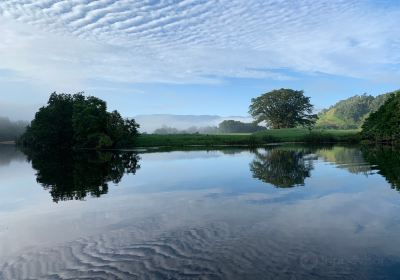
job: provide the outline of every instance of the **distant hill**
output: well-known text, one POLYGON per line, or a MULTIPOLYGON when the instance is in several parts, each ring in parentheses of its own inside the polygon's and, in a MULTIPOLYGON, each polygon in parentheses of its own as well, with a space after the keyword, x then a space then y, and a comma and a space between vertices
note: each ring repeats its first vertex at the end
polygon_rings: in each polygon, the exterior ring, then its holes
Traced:
POLYGON ((327 109, 322 110, 318 115, 319 117, 315 127, 324 128, 351 129, 360 128, 364 121, 370 113, 374 112, 379 109, 382 104, 389 98, 390 93, 375 96, 365 94, 361 95, 357 95, 344 100, 339 101, 334 105, 327 109))

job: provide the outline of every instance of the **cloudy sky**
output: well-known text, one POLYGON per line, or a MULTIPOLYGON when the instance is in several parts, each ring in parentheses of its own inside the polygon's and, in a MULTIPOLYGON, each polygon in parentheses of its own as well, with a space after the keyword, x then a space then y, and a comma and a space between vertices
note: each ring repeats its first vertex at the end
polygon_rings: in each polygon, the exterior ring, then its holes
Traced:
POLYGON ((51 91, 74 93, 80 91, 106 99, 111 109, 117 109, 127 116, 157 113, 188 114, 246 115, 251 98, 275 88, 286 87, 305 90, 317 108, 322 108, 349 96, 365 92, 375 95, 400 88, 400 1, 309 0, 300 1, 238 0, 45 0, 0 0, 0 115, 7 115, 15 119, 29 119, 37 108, 45 103, 51 91))

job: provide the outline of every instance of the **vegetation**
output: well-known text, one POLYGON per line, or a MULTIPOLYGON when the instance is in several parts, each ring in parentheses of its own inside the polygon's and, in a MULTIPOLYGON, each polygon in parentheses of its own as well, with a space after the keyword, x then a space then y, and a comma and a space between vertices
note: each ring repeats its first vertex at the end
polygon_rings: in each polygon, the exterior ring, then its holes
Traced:
POLYGON ((107 107, 105 102, 98 98, 90 96, 86 97, 80 93, 73 95, 52 93, 46 106, 39 109, 30 125, 20 139, 20 144, 24 146, 42 150, 52 148, 92 148, 96 149, 107 148, 117 148, 133 146, 135 140, 138 133, 138 125, 133 119, 123 119, 117 111, 107 112, 107 107))
POLYGON ((310 132, 308 129, 300 128, 296 128, 294 129, 270 129, 252 134, 218 134, 214 135, 198 134, 185 134, 165 135, 143 134, 138 137, 136 143, 138 147, 152 147, 163 146, 174 147, 197 146, 239 145, 254 146, 280 142, 299 142, 318 143, 341 142, 357 142, 359 139, 358 130, 314 130, 310 132))
POLYGON ((357 95, 344 100, 338 102, 334 105, 327 109, 321 111, 318 115, 319 117, 315 125, 320 128, 337 129, 355 129, 360 128, 370 113, 374 112, 380 108, 388 98, 389 98, 390 94, 385 94, 374 97, 370 95, 365 94, 361 95, 357 95))
POLYGON ((258 125, 254 123, 244 123, 239 121, 231 120, 226 120, 222 122, 221 122, 218 127, 218 131, 221 133, 251 133, 264 130, 267 128, 258 125))
POLYGON ((260 145, 266 143, 274 142, 274 139, 271 138, 265 139, 261 137, 255 137, 250 134, 185 134, 165 135, 147 134, 143 134, 138 137, 137 142, 137 147, 149 147, 166 146, 173 147, 196 146, 207 146, 230 145, 240 145, 253 146, 260 145))
POLYGON ((232 120, 226 120, 219 123, 218 127, 214 126, 199 127, 193 126, 186 129, 180 130, 176 128, 172 127, 164 126, 155 130, 152 134, 158 134, 162 135, 171 134, 192 134, 196 133, 205 134, 209 134, 232 133, 251 133, 264 130, 267 128, 260 126, 253 123, 246 123, 238 121, 232 120))
POLYGON ((183 130, 177 130, 179 129, 173 127, 169 127, 164 125, 160 128, 156 129, 153 133, 154 134, 159 134, 163 135, 170 134, 190 134, 197 133, 210 134, 214 134, 218 133, 218 128, 214 126, 199 127, 193 126, 183 130))
POLYGON ((290 129, 271 129, 261 132, 255 133, 253 137, 270 137, 277 140, 279 142, 297 142, 318 143, 341 142, 353 143, 359 141, 359 130, 345 130, 325 129, 321 130, 317 129, 310 131, 308 129, 300 128, 292 128, 290 129))
POLYGON ((23 146, 41 150, 51 148, 86 148, 90 149, 144 147, 162 146, 167 147, 236 145, 256 146, 278 142, 304 142, 308 143, 359 142, 361 138, 357 129, 339 131, 338 127, 357 127, 369 115, 362 132, 362 137, 378 141, 394 141, 400 137, 400 125, 399 115, 400 93, 382 95, 375 98, 367 95, 356 96, 339 102, 319 115, 318 126, 332 127, 336 129, 311 129, 317 119, 316 115, 312 114, 313 108, 309 98, 304 96, 303 91, 297 91, 290 89, 281 89, 271 91, 253 99, 249 109, 256 122, 250 124, 232 120, 227 120, 220 123, 218 127, 206 127, 202 128, 192 127, 182 131, 165 126, 156 130, 155 134, 138 136, 138 124, 133 119, 123 119, 117 111, 108 112, 106 103, 100 99, 91 96, 87 97, 80 93, 73 95, 52 93, 47 105, 39 109, 25 133, 20 137, 19 142, 23 146), (267 129, 256 124, 263 123, 275 129, 267 129), (199 134, 199 130, 208 134, 199 134), (384 107, 380 104, 386 100, 384 107))
POLYGON ((14 122, 9 119, 5 117, 0 117, 0 142, 7 141, 14 141, 18 139, 25 131, 28 124, 27 122, 20 121, 14 122))
POLYGON ((251 100, 251 104, 248 112, 254 117, 256 123, 260 123, 264 122, 268 127, 276 129, 285 128, 294 128, 300 126, 307 127, 311 127, 316 123, 317 115, 313 113, 313 106, 310 102, 310 98, 305 96, 303 91, 297 91, 290 89, 285 89, 280 89, 271 91, 251 100))
POLYGON ((370 114, 364 123, 362 127, 362 135, 363 139, 370 141, 381 142, 398 142, 400 138, 400 90, 391 94, 384 104, 375 112, 370 114))

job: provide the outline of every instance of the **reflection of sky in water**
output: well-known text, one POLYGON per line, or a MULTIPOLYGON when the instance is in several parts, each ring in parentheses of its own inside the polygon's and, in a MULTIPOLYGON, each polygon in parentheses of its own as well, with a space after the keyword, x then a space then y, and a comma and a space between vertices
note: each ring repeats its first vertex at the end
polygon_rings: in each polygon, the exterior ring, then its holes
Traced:
MULTIPOLYGON (((382 275, 395 280, 399 275, 400 247, 397 240, 400 230, 399 204, 400 194, 390 188, 384 178, 377 174, 350 173, 345 167, 346 161, 332 164, 323 153, 313 152, 319 159, 312 162, 313 168, 304 186, 280 189, 253 178, 249 166, 255 155, 248 151, 232 154, 215 151, 179 152, 141 154, 140 168, 135 175, 126 175, 118 186, 110 185, 108 193, 98 198, 89 198, 85 201, 68 201, 54 204, 48 192, 35 182, 35 173, 27 162, 14 161, 0 167, 0 257, 4 279, 33 278, 44 279, 52 273, 72 278, 83 277, 105 279, 166 278, 239 278, 279 277, 284 279, 342 278, 372 279, 382 275)), ((367 164, 359 161, 360 167, 367 164)))

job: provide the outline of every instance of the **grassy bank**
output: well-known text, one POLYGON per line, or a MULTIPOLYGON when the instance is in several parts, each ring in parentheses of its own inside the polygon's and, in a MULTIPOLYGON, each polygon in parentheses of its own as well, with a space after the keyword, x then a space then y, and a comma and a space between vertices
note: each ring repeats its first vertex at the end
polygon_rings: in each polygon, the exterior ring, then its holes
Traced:
POLYGON ((138 136, 137 146, 142 147, 146 147, 167 146, 171 147, 196 146, 215 146, 222 145, 239 146, 243 145, 250 146, 256 146, 270 143, 287 142, 327 143, 330 142, 341 142, 354 143, 359 141, 358 131, 354 130, 314 130, 310 133, 307 129, 278 129, 274 130, 269 130, 252 134, 219 134, 215 135, 195 134, 182 134, 164 135, 146 134, 138 136))
POLYGON ((310 132, 308 129, 295 128, 293 129, 273 129, 255 133, 254 136, 259 137, 271 137, 275 139, 279 142, 359 142, 359 130, 346 130, 324 129, 315 129, 310 132))

